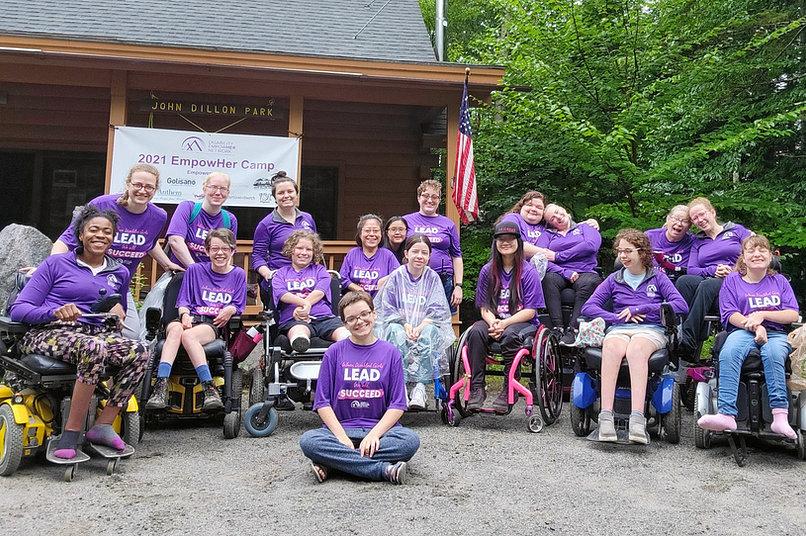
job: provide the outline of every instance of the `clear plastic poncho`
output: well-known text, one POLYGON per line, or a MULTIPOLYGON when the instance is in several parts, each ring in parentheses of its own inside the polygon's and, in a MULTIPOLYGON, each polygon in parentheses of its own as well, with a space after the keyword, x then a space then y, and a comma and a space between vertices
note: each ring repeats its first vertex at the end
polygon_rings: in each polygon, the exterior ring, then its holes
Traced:
POLYGON ((426 267, 421 277, 414 281, 408 271, 407 266, 403 265, 391 273, 383 286, 374 299, 377 314, 376 329, 377 336, 392 343, 401 351, 405 375, 407 383, 430 381, 448 373, 449 363, 446 351, 456 339, 451 322, 451 314, 441 279, 431 268, 426 267), (417 340, 413 341, 406 337, 404 323, 416 328, 427 319, 426 325, 417 340))

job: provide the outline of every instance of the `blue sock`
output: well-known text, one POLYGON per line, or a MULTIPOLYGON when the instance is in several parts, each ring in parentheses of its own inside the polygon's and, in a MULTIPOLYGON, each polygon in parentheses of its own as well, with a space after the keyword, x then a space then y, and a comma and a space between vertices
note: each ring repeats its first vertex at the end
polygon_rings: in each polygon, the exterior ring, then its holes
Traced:
POLYGON ((195 369, 198 376, 201 382, 208 382, 212 381, 212 376, 208 365, 206 364, 200 366, 195 369))
POLYGON ((158 368, 157 374, 157 378, 169 378, 172 367, 171 363, 164 362, 160 362, 158 368))

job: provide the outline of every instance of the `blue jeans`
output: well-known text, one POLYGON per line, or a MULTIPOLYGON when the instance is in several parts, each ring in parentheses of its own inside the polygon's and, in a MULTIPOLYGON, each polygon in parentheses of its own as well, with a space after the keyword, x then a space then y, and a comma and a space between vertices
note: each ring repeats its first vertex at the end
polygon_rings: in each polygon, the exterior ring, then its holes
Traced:
POLYGON ((736 406, 739 378, 742 365, 748 354, 753 348, 759 348, 768 392, 770 407, 774 409, 779 408, 788 408, 789 404, 785 376, 785 362, 791 350, 785 333, 777 331, 768 331, 768 342, 762 345, 755 342, 753 333, 743 329, 737 329, 729 334, 719 354, 719 371, 718 412, 726 415, 737 416, 739 411, 736 406))
POLYGON ((454 283, 453 274, 440 274, 439 275, 442 282, 444 291, 447 299, 451 314, 456 314, 458 309, 454 307, 451 303, 452 296, 454 288, 454 283))
MULTIPOLYGON (((379 449, 372 457, 362 457, 357 448, 350 449, 340 442, 327 427, 306 431, 300 439, 300 446, 305 456, 317 464, 367 480, 384 481, 384 472, 390 464, 410 460, 419 448, 420 442, 418 435, 411 430, 398 425, 392 428, 381 437, 379 449)), ((346 428, 345 432, 357 447, 362 439, 370 432, 370 428, 346 428)))

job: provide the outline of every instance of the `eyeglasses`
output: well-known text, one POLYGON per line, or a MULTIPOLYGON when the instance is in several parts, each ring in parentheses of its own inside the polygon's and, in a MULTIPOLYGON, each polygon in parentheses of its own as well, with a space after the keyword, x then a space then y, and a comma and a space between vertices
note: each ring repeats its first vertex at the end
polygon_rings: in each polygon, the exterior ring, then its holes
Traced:
POLYGON ((677 217, 671 216, 669 217, 670 221, 678 223, 685 225, 691 225, 691 220, 687 218, 681 218, 677 217))
POLYGON ((210 253, 229 252, 230 252, 234 249, 230 247, 225 247, 213 246, 207 249, 210 253))
POLYGON ((408 230, 407 229, 407 228, 402 226, 398 227, 389 227, 386 232, 400 233, 404 233, 408 230))
POLYGON ((366 310, 355 316, 346 317, 344 320, 345 324, 351 325, 355 324, 359 320, 364 321, 368 321, 374 311, 370 310, 366 310))
POLYGON ((148 193, 152 193, 156 191, 156 186, 152 185, 149 185, 141 183, 130 183, 130 186, 136 190, 143 190, 148 193))
POLYGON ((228 193, 230 189, 227 187, 220 186, 206 185, 205 187, 214 192, 228 193))
POLYGON ((440 200, 440 195, 432 194, 433 195, 426 194, 422 194, 419 196, 425 200, 438 201, 440 200))
POLYGON ((641 249, 637 249, 627 248, 625 249, 616 249, 616 253, 619 255, 623 254, 628 255, 630 255, 640 250, 641 249))

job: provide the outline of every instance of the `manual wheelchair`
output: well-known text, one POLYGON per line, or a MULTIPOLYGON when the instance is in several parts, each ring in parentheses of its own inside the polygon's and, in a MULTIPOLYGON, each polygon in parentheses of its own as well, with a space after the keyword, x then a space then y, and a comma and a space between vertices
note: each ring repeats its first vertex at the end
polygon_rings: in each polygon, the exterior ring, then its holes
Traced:
MULTIPOLYGON (((144 408, 151 393, 165 340, 165 331, 168 324, 178 318, 176 302, 185 272, 175 273, 165 290, 162 309, 150 308, 146 314, 147 337, 153 344, 150 360, 142 382, 140 399, 143 403, 145 425, 164 420, 208 417, 222 412, 208 413, 203 411, 203 387, 191 362, 181 345, 178 351, 168 382, 167 408, 157 410, 144 408)), ((241 317, 233 316, 221 332, 221 337, 203 346, 215 387, 220 388, 223 407, 223 436, 228 439, 238 437, 241 425, 241 398, 243 387, 242 371, 234 365, 232 356, 228 349, 229 342, 241 327, 241 317)))

